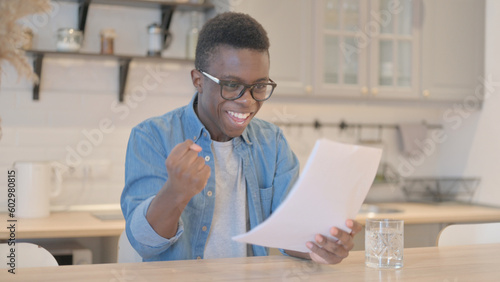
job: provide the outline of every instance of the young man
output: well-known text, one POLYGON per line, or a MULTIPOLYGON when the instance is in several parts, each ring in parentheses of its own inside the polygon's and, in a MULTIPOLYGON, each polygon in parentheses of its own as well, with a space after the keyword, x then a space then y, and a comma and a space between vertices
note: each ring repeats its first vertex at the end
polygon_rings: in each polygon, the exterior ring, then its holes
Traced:
MULTIPOLYGON (((236 13, 224 13, 208 21, 200 32, 196 53, 195 68, 191 73, 193 84, 197 91, 189 104, 164 115, 146 120, 132 130, 127 150, 126 165, 126 182, 121 201, 122 208, 126 221, 126 233, 132 245, 142 257, 144 261, 231 257, 268 254, 268 249, 261 246, 248 246, 231 240, 232 236, 243 233, 265 220, 281 203, 298 176, 299 162, 289 147, 280 129, 273 124, 254 118, 265 100, 270 98, 276 85, 269 76, 269 40, 263 27, 248 15, 236 13)), ((307 242, 310 253, 284 251, 290 255, 311 259, 320 263, 339 263, 353 247, 352 237, 361 230, 361 225, 349 219, 346 224, 353 230, 350 234, 332 226, 331 234, 340 239, 336 242, 320 234, 316 235, 316 242, 307 242)))

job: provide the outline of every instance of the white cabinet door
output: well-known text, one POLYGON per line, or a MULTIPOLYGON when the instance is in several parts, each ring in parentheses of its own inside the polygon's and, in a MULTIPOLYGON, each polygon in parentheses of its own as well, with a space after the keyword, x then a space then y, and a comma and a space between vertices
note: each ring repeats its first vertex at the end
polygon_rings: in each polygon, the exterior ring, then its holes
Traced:
POLYGON ((263 25, 267 32, 270 40, 270 59, 271 65, 270 72, 270 76, 278 85, 273 95, 306 95, 312 92, 311 73, 312 66, 311 61, 312 57, 311 53, 312 33, 312 13, 311 2, 307 0, 246 0, 244 1, 238 1, 238 5, 233 6, 233 11, 246 13, 250 15, 263 25))
POLYGON ((420 88, 419 71, 419 42, 420 28, 418 24, 420 2, 409 0, 317 0, 315 8, 317 17, 315 23, 316 44, 315 65, 315 83, 317 87, 316 95, 336 97, 364 99, 379 98, 401 99, 416 98, 420 88))
POLYGON ((369 39, 362 27, 366 26, 366 21, 368 13, 368 0, 316 0, 314 8, 315 12, 314 67, 315 96, 358 98, 368 95, 368 69, 369 39))
POLYGON ((449 101, 456 100, 461 100, 470 95, 474 95, 475 88, 479 85, 484 72, 484 61, 485 3, 481 0, 424 0, 424 5, 422 40, 422 95, 428 96, 428 99, 449 101))
POLYGON ((414 99, 418 97, 420 87, 419 56, 420 33, 421 29, 420 12, 420 1, 404 0, 395 1, 391 0, 372 0, 370 3, 370 13, 368 25, 372 32, 371 36, 370 57, 370 94, 375 97, 395 99, 414 99))

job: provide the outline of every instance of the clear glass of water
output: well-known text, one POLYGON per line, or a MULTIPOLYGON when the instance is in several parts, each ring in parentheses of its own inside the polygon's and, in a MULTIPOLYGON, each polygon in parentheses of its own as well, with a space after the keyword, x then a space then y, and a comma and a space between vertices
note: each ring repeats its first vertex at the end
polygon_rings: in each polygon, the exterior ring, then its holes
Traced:
POLYGON ((367 219, 365 226, 365 264, 370 267, 389 269, 398 269, 403 267, 404 232, 404 220, 388 219, 367 219))

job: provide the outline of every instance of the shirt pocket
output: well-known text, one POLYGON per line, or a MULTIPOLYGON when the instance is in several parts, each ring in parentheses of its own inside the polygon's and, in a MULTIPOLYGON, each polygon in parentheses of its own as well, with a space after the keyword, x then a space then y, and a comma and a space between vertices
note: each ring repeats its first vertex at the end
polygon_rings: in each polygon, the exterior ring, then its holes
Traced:
POLYGON ((259 188, 262 210, 264 218, 265 219, 270 216, 271 212, 272 203, 273 195, 273 186, 265 188, 259 188))

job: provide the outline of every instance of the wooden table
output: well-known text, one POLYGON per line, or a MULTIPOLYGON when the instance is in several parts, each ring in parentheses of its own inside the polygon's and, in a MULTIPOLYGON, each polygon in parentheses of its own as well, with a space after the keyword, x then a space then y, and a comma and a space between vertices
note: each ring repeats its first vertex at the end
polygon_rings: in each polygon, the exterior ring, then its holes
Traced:
POLYGON ((16 275, 8 274, 5 269, 0 271, 0 281, 102 281, 245 281, 249 280, 258 281, 420 281, 450 281, 500 281, 500 244, 419 248, 404 249, 404 267, 399 270, 379 270, 364 266, 364 251, 351 252, 348 258, 338 265, 320 265, 304 260, 282 256, 255 257, 228 259, 196 260, 123 264, 112 264, 69 266, 19 269, 16 275))

